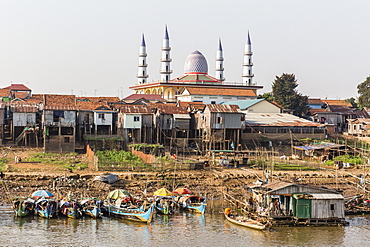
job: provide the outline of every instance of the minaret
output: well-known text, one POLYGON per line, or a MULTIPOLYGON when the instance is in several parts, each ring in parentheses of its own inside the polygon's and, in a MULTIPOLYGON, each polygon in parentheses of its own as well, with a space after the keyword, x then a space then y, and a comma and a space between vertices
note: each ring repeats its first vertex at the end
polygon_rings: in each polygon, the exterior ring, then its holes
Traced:
POLYGON ((170 57, 170 52, 171 48, 169 45, 169 37, 167 28, 167 24, 165 27, 165 35, 163 40, 162 49, 161 47, 162 52, 161 61, 161 68, 160 72, 161 76, 161 81, 164 82, 169 82, 170 80, 170 76, 172 72, 172 70, 170 70, 170 64, 172 60, 170 57))
POLYGON ((243 84, 248 85, 248 86, 252 85, 252 81, 254 76, 252 72, 252 65, 253 67, 252 58, 253 53, 252 50, 250 36, 248 30, 248 36, 247 41, 245 45, 244 56, 243 65, 243 69, 242 80, 243 84))
POLYGON ((216 70, 216 76, 214 77, 220 81, 224 81, 225 79, 223 73, 224 69, 223 64, 224 59, 223 56, 223 52, 222 48, 221 39, 219 39, 219 46, 216 55, 216 67, 215 72, 216 70))
POLYGON ((139 57, 138 72, 137 76, 138 80, 138 84, 143 84, 147 82, 148 75, 147 72, 147 68, 146 59, 147 55, 146 50, 146 45, 145 41, 144 34, 142 34, 142 42, 140 46, 139 53, 139 57))

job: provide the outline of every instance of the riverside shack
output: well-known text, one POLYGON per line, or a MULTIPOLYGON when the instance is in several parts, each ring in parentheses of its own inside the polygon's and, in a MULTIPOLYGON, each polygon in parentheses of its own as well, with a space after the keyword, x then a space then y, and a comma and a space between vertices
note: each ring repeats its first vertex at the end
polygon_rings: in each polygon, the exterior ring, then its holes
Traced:
POLYGON ((275 181, 275 182, 259 185, 249 187, 249 199, 251 210, 254 210, 257 214, 272 217, 274 224, 301 224, 305 225, 314 224, 318 225, 321 224, 327 225, 336 224, 346 224, 344 217, 344 198, 339 192, 328 189, 280 181, 275 181))

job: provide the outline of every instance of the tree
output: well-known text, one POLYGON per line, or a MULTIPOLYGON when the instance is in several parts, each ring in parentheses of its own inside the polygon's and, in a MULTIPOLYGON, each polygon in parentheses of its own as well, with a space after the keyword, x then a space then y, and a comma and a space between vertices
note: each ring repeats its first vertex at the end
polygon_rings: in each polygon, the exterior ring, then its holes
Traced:
POLYGON ((262 98, 267 100, 270 101, 274 101, 274 97, 272 93, 273 92, 267 92, 263 93, 264 94, 258 96, 259 99, 263 99, 262 98))
POLYGON ((344 100, 352 105, 352 107, 357 108, 358 108, 358 105, 355 98, 353 97, 349 98, 344 100))
POLYGON ((368 76, 364 82, 360 83, 357 87, 359 96, 358 99, 358 104, 360 108, 366 107, 370 107, 370 76, 368 76))
POLYGON ((286 109, 292 110, 294 115, 299 116, 307 112, 309 108, 308 106, 308 96, 304 96, 297 91, 296 88, 298 84, 294 74, 288 74, 284 73, 280 76, 281 77, 277 76, 272 84, 272 93, 276 102, 280 105, 286 109))

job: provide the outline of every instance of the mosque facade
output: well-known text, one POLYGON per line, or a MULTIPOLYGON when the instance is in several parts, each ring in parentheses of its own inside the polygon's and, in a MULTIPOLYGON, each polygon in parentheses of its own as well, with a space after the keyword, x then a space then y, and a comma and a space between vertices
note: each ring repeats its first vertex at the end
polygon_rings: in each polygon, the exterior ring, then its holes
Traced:
POLYGON ((171 49, 169 36, 167 27, 166 25, 161 51, 161 59, 160 80, 152 82, 148 82, 148 78, 146 58, 147 56, 145 38, 143 34, 139 52, 139 61, 137 79, 137 83, 129 88, 137 94, 156 94, 160 95, 169 102, 187 101, 188 102, 201 102, 207 104, 217 104, 228 101, 234 100, 255 99, 257 96, 257 90, 264 87, 256 85, 253 81, 254 75, 252 71, 253 64, 252 59, 253 53, 249 31, 243 55, 242 74, 242 82, 227 82, 224 77, 223 56, 223 49, 220 39, 216 55, 215 77, 208 75, 208 64, 206 59, 200 51, 196 50, 189 54, 185 61, 184 75, 173 78, 171 77, 172 73, 171 66, 172 59, 170 53, 171 49))

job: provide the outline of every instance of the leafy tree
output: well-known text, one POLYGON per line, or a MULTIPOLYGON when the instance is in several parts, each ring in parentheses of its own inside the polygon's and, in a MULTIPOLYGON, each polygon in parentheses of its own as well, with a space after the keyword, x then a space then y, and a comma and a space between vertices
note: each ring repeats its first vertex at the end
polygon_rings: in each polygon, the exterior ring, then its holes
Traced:
POLYGON ((263 93, 264 94, 258 96, 259 99, 262 99, 263 98, 269 101, 274 101, 274 97, 272 92, 267 92, 263 93))
POLYGON ((308 106, 308 96, 304 96, 297 91, 296 88, 298 84, 294 74, 288 74, 284 73, 280 76, 281 77, 277 76, 272 84, 272 93, 276 102, 286 109, 292 110, 294 115, 299 116, 307 112, 309 108, 308 106))
POLYGON ((368 76, 364 82, 360 83, 357 87, 359 96, 358 99, 358 103, 360 108, 366 107, 370 107, 370 76, 368 76))
POLYGON ((358 105, 355 98, 354 97, 350 97, 352 98, 345 99, 345 101, 351 104, 354 108, 358 108, 358 105))

